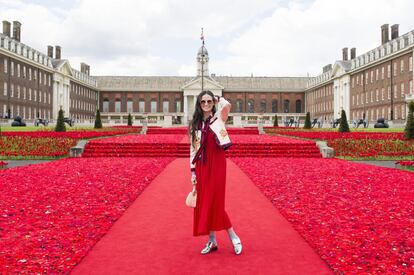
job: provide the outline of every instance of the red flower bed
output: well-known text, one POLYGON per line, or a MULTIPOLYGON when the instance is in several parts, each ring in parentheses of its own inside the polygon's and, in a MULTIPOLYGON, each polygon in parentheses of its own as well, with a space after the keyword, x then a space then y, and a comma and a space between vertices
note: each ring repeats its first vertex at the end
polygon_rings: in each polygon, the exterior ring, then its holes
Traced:
POLYGON ((153 179, 158 175, 173 158, 118 158, 80 159, 67 159, 40 164, 8 169, 0 172, 0 274, 52 274, 69 273, 74 266, 86 255, 91 248, 109 229, 153 179))
POLYGON ((179 134, 159 134, 155 135, 131 135, 115 137, 107 138, 96 140, 91 141, 91 142, 96 143, 112 143, 116 144, 125 143, 163 143, 161 144, 168 143, 180 143, 180 141, 187 135, 179 134))
POLYGON ((339 132, 318 132, 310 131, 312 132, 304 131, 277 131, 276 133, 278 134, 310 139, 328 140, 339 139, 364 139, 385 140, 383 139, 392 140, 404 140, 404 133, 387 133, 365 132, 347 132, 343 133, 339 132))
POLYGON ((398 161, 395 163, 405 167, 410 167, 414 168, 414 161, 398 161))
POLYGON ((230 138, 233 144, 244 143, 253 143, 258 144, 269 143, 300 144, 307 144, 311 143, 313 144, 316 142, 297 139, 286 137, 279 136, 259 135, 241 135, 233 134, 235 135, 230 135, 230 138))
POLYGON ((407 141, 396 139, 397 140, 383 139, 385 140, 377 139, 333 139, 328 141, 328 146, 334 148, 336 156, 359 157, 374 157, 383 156, 390 157, 413 156, 414 154, 414 141, 407 141))
POLYGON ((11 136, 7 137, 0 137, 0 155, 5 156, 37 156, 56 157, 63 156, 68 154, 69 150, 72 146, 76 145, 76 139, 70 138, 52 138, 50 137, 36 138, 28 136, 11 136))
POLYGON ((112 128, 100 130, 79 130, 63 132, 45 131, 16 131, 2 132, 2 136, 6 136, 9 137, 14 136, 42 138, 46 137, 49 138, 61 138, 84 139, 93 138, 95 137, 110 136, 130 133, 137 132, 137 128, 124 127, 126 128, 114 129, 110 129, 112 128))
POLYGON ((414 274, 414 173, 395 169, 378 167, 335 159, 297 159, 293 162, 280 158, 265 159, 249 158, 232 158, 286 218, 337 274, 414 274))

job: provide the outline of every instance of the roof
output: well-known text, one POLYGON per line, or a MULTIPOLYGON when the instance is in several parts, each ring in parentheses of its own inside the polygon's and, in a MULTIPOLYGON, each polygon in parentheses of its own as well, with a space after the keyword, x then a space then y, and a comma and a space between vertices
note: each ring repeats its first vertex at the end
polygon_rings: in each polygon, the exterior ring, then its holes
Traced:
MULTIPOLYGON (((98 90, 115 91, 181 91, 183 86, 194 79, 194 77, 168 76, 95 76, 98 82, 98 90)), ((220 76, 213 76, 212 78, 224 87, 224 91, 241 91, 245 92, 250 91, 304 91, 309 77, 242 77, 220 76)))

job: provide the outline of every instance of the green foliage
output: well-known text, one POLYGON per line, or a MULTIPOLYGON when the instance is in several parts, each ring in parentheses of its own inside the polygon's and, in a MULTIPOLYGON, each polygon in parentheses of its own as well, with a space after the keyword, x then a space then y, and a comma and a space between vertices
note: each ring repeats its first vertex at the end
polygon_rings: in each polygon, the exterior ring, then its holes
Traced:
POLYGON ((58 113, 57 123, 56 124, 55 128, 55 132, 66 132, 66 129, 64 119, 64 112, 61 108, 58 113))
POLYGON ((311 129, 310 113, 311 112, 307 112, 306 115, 304 127, 304 129, 311 129))
POLYGON ((132 117, 130 113, 128 115, 128 120, 127 124, 128 126, 132 126, 133 122, 132 121, 132 117))
POLYGON ((275 115, 274 122, 273 126, 276 127, 280 126, 278 124, 278 118, 276 114, 275 115))
POLYGON ((102 123, 101 121, 100 110, 98 109, 97 108, 96 115, 94 126, 95 129, 102 128, 102 123))
POLYGON ((350 132, 349 126, 347 120, 346 114, 344 110, 342 110, 341 113, 341 119, 339 127, 339 132, 350 132))
POLYGON ((414 139, 414 102, 410 102, 408 105, 409 111, 405 128, 404 133, 405 138, 410 139, 414 139))

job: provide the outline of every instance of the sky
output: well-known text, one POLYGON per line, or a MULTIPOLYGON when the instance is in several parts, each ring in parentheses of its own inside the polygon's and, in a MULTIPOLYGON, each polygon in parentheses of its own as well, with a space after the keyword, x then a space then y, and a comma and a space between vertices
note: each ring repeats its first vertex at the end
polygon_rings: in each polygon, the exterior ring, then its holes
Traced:
POLYGON ((322 72, 322 67, 342 59, 342 47, 356 48, 357 56, 379 46, 381 42, 380 26, 384 24, 399 24, 399 35, 414 30, 412 15, 414 0, 293 0, 211 0, 207 1, 191 0, 7 0, 0 0, 0 20, 22 22, 21 42, 46 54, 48 45, 61 45, 63 58, 68 60, 72 67, 79 70, 81 61, 90 64, 92 75, 168 76, 196 76, 196 54, 201 45, 200 34, 204 28, 205 45, 209 54, 209 72, 222 76, 316 76, 322 72))

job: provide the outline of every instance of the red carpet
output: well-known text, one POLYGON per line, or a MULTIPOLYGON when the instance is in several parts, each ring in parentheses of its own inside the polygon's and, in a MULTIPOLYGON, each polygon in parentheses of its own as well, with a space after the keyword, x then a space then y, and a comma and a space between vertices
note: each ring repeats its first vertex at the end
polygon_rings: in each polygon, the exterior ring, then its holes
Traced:
POLYGON ((188 159, 176 159, 147 187, 145 191, 126 211, 123 215, 72 272, 72 274, 212 274, 282 274, 332 274, 327 266, 282 216, 277 211, 269 201, 254 185, 249 179, 232 161, 228 161, 227 210, 236 231, 241 238, 244 246, 244 253, 239 256, 234 255, 230 242, 225 231, 218 232, 219 250, 211 255, 199 255, 206 241, 206 237, 192 237, 192 217, 193 211, 184 205, 184 200, 191 187, 188 159))

